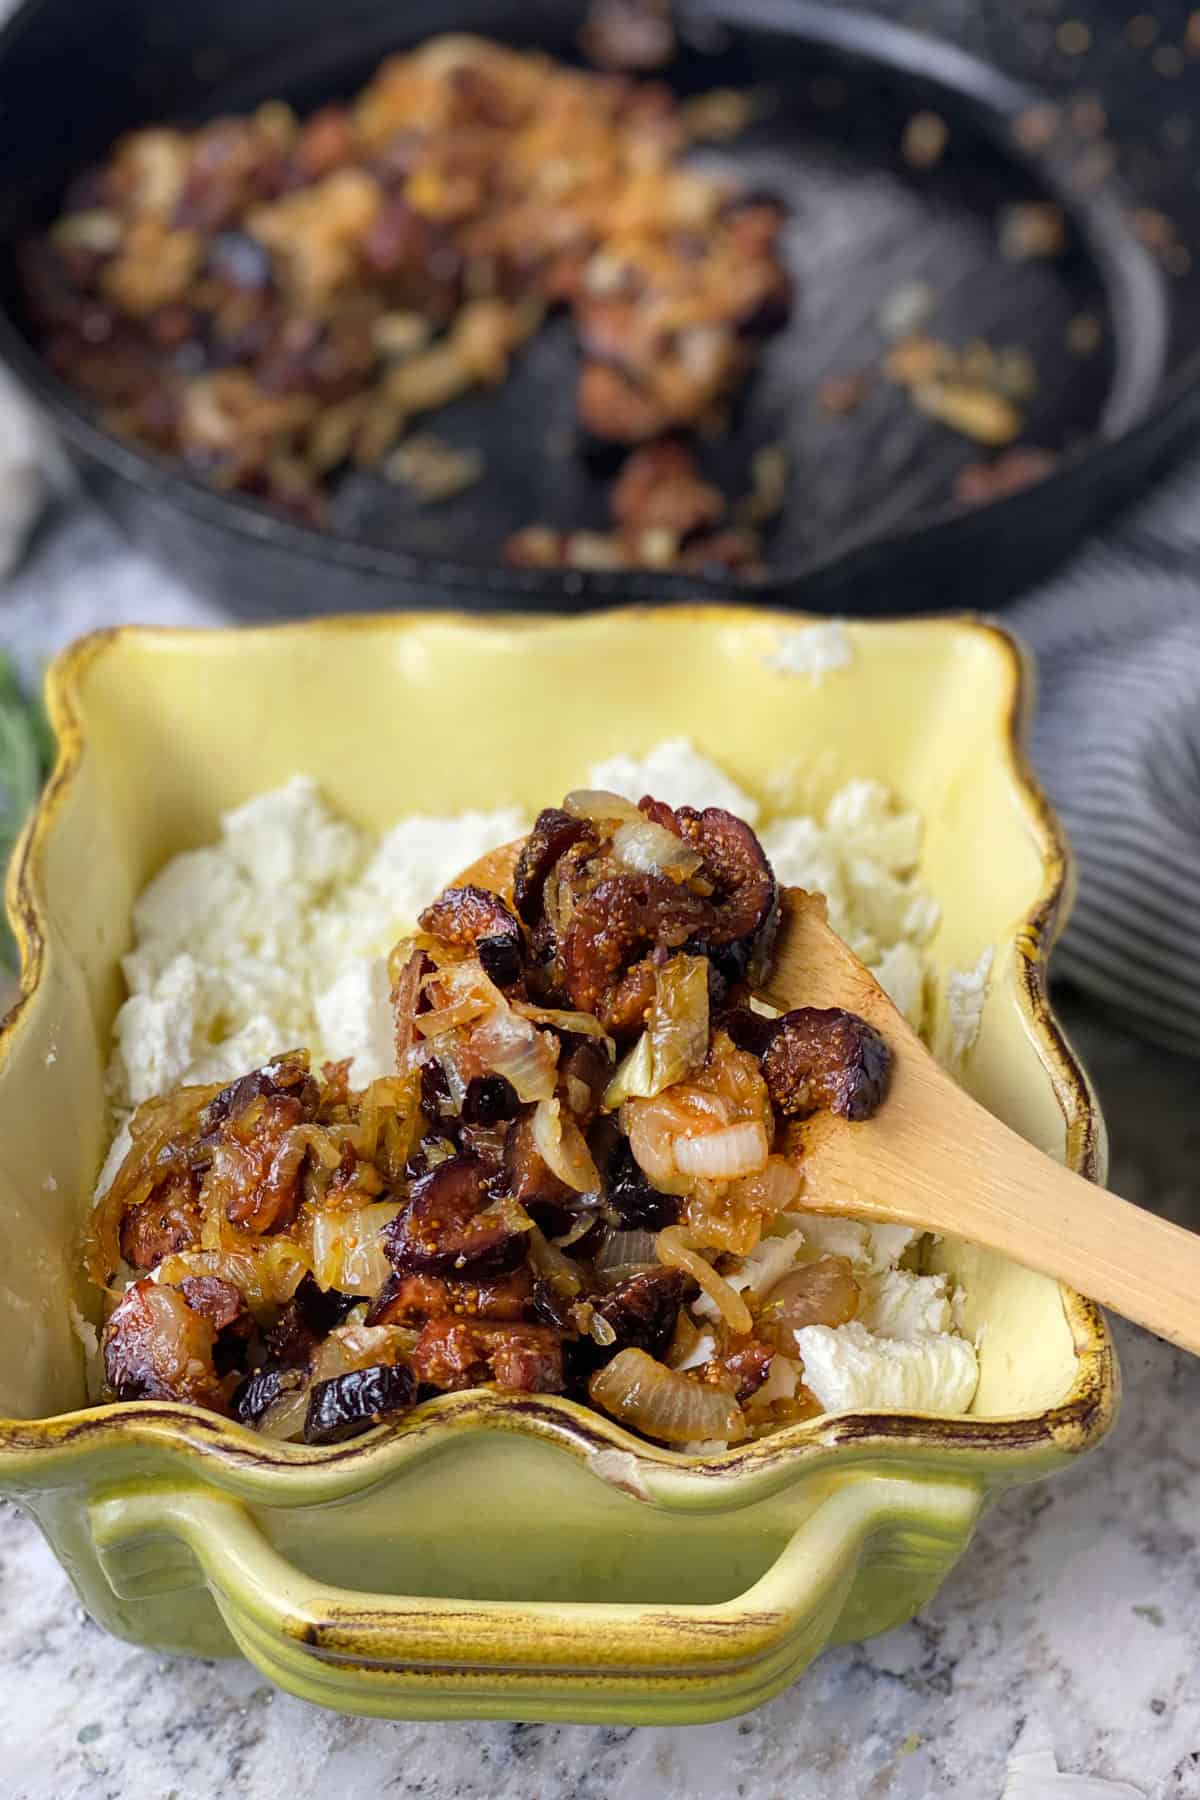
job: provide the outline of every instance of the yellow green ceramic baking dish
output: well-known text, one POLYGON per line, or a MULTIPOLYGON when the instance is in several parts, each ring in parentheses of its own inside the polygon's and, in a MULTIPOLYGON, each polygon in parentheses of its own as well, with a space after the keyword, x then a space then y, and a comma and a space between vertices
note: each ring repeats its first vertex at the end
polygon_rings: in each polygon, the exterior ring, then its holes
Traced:
POLYGON ((850 775, 879 777, 927 820, 922 877, 943 904, 933 950, 935 1028, 944 1025, 944 975, 996 947, 994 978, 965 1081, 1000 1116, 1089 1175, 1103 1175, 1103 1129, 1085 1079, 1046 1006, 1044 964, 1068 898, 1065 847, 1021 757, 1024 674, 1013 642, 980 622, 950 619, 848 626, 853 660, 819 682, 767 666, 779 632, 799 622, 749 610, 698 607, 524 622, 401 615, 237 632, 121 630, 84 639, 56 663, 48 685, 61 760, 11 870, 7 900, 23 947, 23 992, 0 1041, 0 1487, 36 1517, 98 1622, 155 1649, 212 1655, 240 1650, 282 1687, 333 1708, 398 1717, 477 1717, 662 1723, 710 1719, 758 1704, 795 1677, 825 1644, 874 1634, 907 1619, 928 1599, 966 1545, 983 1504, 1007 1485, 1045 1475, 1097 1442, 1115 1415, 1118 1371, 1097 1309, 1052 1282, 960 1244, 937 1252, 970 1293, 969 1330, 986 1321, 974 1413, 954 1420, 912 1414, 827 1416, 702 1462, 646 1445, 601 1416, 558 1398, 459 1394, 420 1407, 404 1424, 328 1449, 275 1444, 202 1410, 163 1402, 87 1408, 78 1322, 91 1303, 76 1277, 76 1235, 106 1142, 104 1067, 134 895, 170 855, 213 836, 219 812, 303 769, 317 774, 330 801, 363 827, 381 828, 410 808, 438 812, 515 800, 530 811, 579 781, 593 759, 686 733, 760 798, 789 808, 816 805, 850 775))

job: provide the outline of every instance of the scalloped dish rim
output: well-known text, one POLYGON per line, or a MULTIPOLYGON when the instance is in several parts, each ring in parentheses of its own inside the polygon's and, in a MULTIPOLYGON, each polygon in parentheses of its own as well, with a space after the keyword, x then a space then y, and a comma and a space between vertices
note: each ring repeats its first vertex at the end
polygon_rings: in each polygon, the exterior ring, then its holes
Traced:
MULTIPOLYGON (((836 1459, 838 1469, 891 1452, 919 1454, 951 1473, 955 1464, 985 1455, 1021 1457, 1023 1478, 1094 1446, 1115 1419, 1120 1389, 1115 1354, 1100 1307, 1060 1283, 1063 1307, 1076 1355, 1075 1381, 1061 1402, 1037 1414, 981 1418, 902 1412, 849 1412, 819 1416, 709 1457, 689 1456, 642 1441, 600 1413, 563 1398, 472 1392, 427 1401, 405 1419, 338 1446, 280 1445, 212 1412, 188 1404, 135 1402, 93 1406, 39 1420, 0 1420, 0 1491, 8 1483, 58 1484, 93 1449, 145 1446, 165 1450, 228 1491, 284 1506, 337 1498, 381 1481, 470 1428, 509 1430, 552 1442, 576 1455, 617 1486, 664 1503, 730 1505, 732 1484, 747 1501, 836 1459)), ((1071 860, 1061 828, 1028 763, 1023 740, 1030 685, 1022 649, 1006 630, 968 614, 853 624, 871 632, 896 624, 985 634, 1005 657, 1009 685, 1001 748, 1043 866, 1042 889, 1015 933, 1016 1000, 1065 1120, 1069 1163, 1090 1179, 1102 1173, 1104 1131, 1090 1083, 1058 1025, 1045 989, 1048 957, 1063 920, 1071 860)), ((60 652, 47 673, 47 704, 59 747, 55 768, 14 852, 7 881, 6 903, 21 955, 21 992, 0 1028, 1 1073, 39 983, 50 929, 37 896, 39 863, 85 750, 78 689, 88 666, 112 644, 128 636, 212 637, 237 630, 118 626, 87 635, 60 652)), ((452 623, 472 632, 571 626, 573 615, 480 615, 438 611, 322 618, 254 628, 254 636, 295 637, 389 627, 402 631, 452 623)), ((700 605, 621 608, 622 620, 670 611, 680 622, 817 624, 817 616, 768 608, 700 605)))

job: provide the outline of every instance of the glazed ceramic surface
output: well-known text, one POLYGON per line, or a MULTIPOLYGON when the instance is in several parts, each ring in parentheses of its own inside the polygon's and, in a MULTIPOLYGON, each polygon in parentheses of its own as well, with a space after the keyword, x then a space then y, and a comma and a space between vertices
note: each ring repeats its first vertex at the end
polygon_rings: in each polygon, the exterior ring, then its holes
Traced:
POLYGON ((648 1445, 590 1410, 551 1396, 450 1395, 418 1408, 405 1422, 331 1449, 279 1444, 193 1407, 159 1402, 88 1408, 79 1325, 97 1312, 78 1275, 77 1237, 109 1133, 103 1078, 134 896, 171 855, 214 837, 220 812, 304 769, 358 826, 379 830, 408 810, 446 811, 516 801, 530 812, 583 779, 596 758, 686 734, 770 810, 816 809, 850 776, 877 777, 926 818, 921 877, 944 909, 932 950, 932 1031, 945 1030, 945 975, 996 949, 983 1025, 963 1077, 980 1099, 1031 1139, 1091 1175, 1103 1175, 1103 1130, 1087 1086, 1044 1001, 1044 963, 1068 896, 1064 848, 1020 757, 1023 669, 1011 639, 969 620, 851 626, 852 662, 818 682, 767 666, 792 617, 717 609, 630 611, 570 620, 482 622, 407 615, 240 632, 114 631, 81 641, 54 666, 49 687, 61 761, 13 863, 8 900, 24 949, 23 994, 0 1039, 0 1487, 37 1517, 94 1616, 113 1632, 167 1650, 209 1655, 240 1650, 283 1687, 327 1706, 386 1715, 659 1722, 709 1719, 758 1704, 797 1675, 824 1644, 889 1629, 922 1606, 966 1545, 982 1505, 1003 1486, 1045 1475, 1096 1442, 1114 1417, 1118 1377, 1106 1328, 1093 1306, 1047 1279, 950 1240, 935 1256, 968 1290, 967 1332, 983 1326, 980 1384, 971 1416, 831 1414, 703 1461, 648 1445))

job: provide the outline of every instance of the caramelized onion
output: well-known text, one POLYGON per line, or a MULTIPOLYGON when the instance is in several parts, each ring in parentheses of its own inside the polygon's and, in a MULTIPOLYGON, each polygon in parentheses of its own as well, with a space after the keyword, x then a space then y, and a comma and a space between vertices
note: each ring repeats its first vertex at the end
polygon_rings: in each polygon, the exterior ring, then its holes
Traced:
POLYGON ((327 1208, 316 1213, 312 1223, 312 1265, 315 1278, 321 1288, 366 1297, 376 1294, 392 1271, 382 1240, 383 1230, 401 1209, 396 1202, 381 1202, 349 1209, 327 1208))
POLYGON ((495 1012, 472 1032, 469 1045, 485 1069, 508 1079, 522 1102, 539 1101, 553 1097, 557 1075, 557 1041, 548 1033, 539 1030, 530 1022, 506 1007, 495 1012))
POLYGON ((729 1393, 691 1378, 660 1363, 638 1348, 625 1348, 589 1380, 590 1399, 622 1423, 654 1439, 676 1444, 716 1440, 731 1442, 744 1437, 746 1428, 742 1411, 729 1393))
POLYGON ((397 1059, 397 1066, 402 1068, 415 1040, 417 1012, 421 997, 421 983, 429 963, 424 952, 416 948, 411 939, 395 946, 389 958, 389 973, 394 966, 398 969, 390 985, 397 1059))
POLYGON ((655 971, 655 996, 645 1031, 620 1064, 604 1096, 605 1109, 614 1110, 631 1097, 654 1098, 668 1088, 693 1076, 704 1062, 709 1046, 709 1006, 708 965, 706 959, 680 954, 655 971))
POLYGON ((302 1386, 284 1393, 272 1403, 256 1422, 255 1428, 259 1433, 280 1441, 301 1437, 307 1411, 311 1382, 305 1381, 302 1386))
POLYGON ((422 990, 432 1009, 418 1015, 415 1021, 417 1031, 426 1038, 436 1037, 486 1016, 503 1013, 508 1005, 505 996, 488 975, 477 957, 469 957, 457 963, 443 962, 422 979, 422 990))
POLYGON ((708 1294, 728 1326, 738 1337, 751 1332, 753 1321, 745 1301, 696 1249, 680 1226, 669 1226, 659 1233, 656 1242, 658 1260, 665 1266, 680 1269, 693 1277, 704 1292, 708 1294))
POLYGON ((582 1288, 582 1281, 579 1266, 556 1245, 546 1239, 542 1232, 534 1225, 529 1234, 529 1259, 535 1270, 551 1287, 559 1298, 571 1301, 577 1298, 582 1288))
POLYGON ((540 1099, 533 1115, 532 1128, 535 1147, 552 1172, 569 1187, 580 1193, 595 1193, 602 1187, 600 1176, 582 1133, 572 1117, 564 1112, 558 1098, 540 1099))
POLYGON ((626 1101, 621 1108, 621 1124, 626 1134, 635 1161, 654 1189, 662 1193, 679 1196, 686 1195, 689 1184, 681 1178, 674 1162, 673 1146, 680 1127, 679 1114, 668 1103, 667 1095, 651 1100, 626 1101))
POLYGON ((625 868, 635 873, 662 874, 681 881, 688 880, 699 872, 703 865, 702 857, 674 833, 639 814, 636 819, 619 825, 612 842, 612 854, 625 868))
POLYGON ((90 1220, 85 1251, 86 1265, 91 1280, 101 1287, 107 1286, 121 1260, 120 1227, 125 1213, 149 1198, 168 1177, 172 1160, 177 1156, 179 1144, 198 1129, 200 1119, 209 1103, 223 1091, 223 1082, 201 1086, 183 1087, 141 1103, 129 1122, 131 1146, 90 1220))
POLYGON ((644 818, 635 804, 626 798, 604 790, 579 789, 568 793, 563 802, 562 810, 573 816, 603 824, 618 822, 638 823, 644 818))
POLYGON ((286 1238, 278 1237, 267 1241, 255 1240, 253 1252, 219 1248, 185 1251, 163 1258, 154 1272, 156 1280, 167 1285, 175 1285, 192 1276, 215 1276, 229 1281, 239 1288, 251 1308, 255 1311, 286 1304, 310 1269, 310 1260, 303 1248, 286 1238))
POLYGON ((603 1042, 610 1060, 615 1056, 615 1045, 595 1015, 571 1010, 541 1007, 520 1001, 512 1001, 511 1006, 513 1011, 529 1021, 561 1032, 594 1038, 603 1042))
POLYGON ((769 1145, 765 1129, 760 1121, 746 1121, 709 1133, 676 1139, 673 1148, 674 1161, 682 1175, 716 1181, 723 1181, 751 1175, 764 1169, 769 1155, 769 1145))
POLYGON ((657 1264, 658 1258, 655 1233, 642 1230, 608 1232, 596 1257, 594 1266, 596 1275, 606 1286, 627 1275, 657 1264))
POLYGON ((838 1256, 826 1256, 786 1275, 771 1288, 761 1309, 758 1333, 791 1357, 796 1355, 795 1331, 811 1325, 839 1326, 854 1318, 858 1310, 860 1291, 849 1259, 838 1256))
POLYGON ((771 1155, 762 1171, 735 1181, 723 1183, 700 1182, 687 1197, 683 1219, 698 1241, 742 1257, 763 1242, 763 1229, 781 1213, 793 1208, 803 1182, 799 1167, 782 1156, 771 1155))

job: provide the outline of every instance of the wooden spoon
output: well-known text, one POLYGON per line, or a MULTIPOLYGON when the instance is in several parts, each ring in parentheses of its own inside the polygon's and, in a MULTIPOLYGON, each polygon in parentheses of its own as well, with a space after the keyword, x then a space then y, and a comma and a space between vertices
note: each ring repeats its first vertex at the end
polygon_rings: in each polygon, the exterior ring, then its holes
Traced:
MULTIPOLYGON (((802 1159, 805 1177, 803 1204, 808 1210, 901 1224, 969 1240, 1065 1282, 1192 1353, 1200 1354, 1200 1235, 1173 1225, 1083 1179, 1038 1150, 988 1112, 941 1068, 868 971, 827 924, 824 897, 785 887, 778 940, 763 999, 784 1010, 799 1006, 840 1007, 863 1016, 881 1033, 893 1054, 892 1080, 884 1104, 870 1121, 853 1125, 825 1111, 790 1129, 789 1144, 802 1159)), ((510 896, 519 841, 481 858, 460 879, 510 896)))

